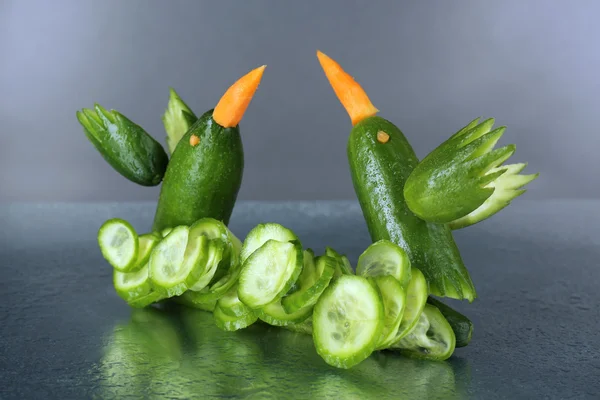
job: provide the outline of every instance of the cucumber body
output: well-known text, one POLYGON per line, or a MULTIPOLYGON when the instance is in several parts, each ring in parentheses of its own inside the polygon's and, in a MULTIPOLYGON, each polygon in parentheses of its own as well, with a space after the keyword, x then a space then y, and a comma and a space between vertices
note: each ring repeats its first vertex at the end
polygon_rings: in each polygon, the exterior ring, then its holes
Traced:
POLYGON ((426 277, 432 293, 437 295, 472 301, 476 296, 475 289, 463 262, 450 230, 447 226, 423 221, 410 211, 405 201, 403 191, 404 183, 418 162, 417 156, 403 133, 392 123, 380 117, 374 116, 365 119, 354 126, 348 141, 347 150, 354 188, 367 224, 372 241, 389 240, 403 248, 408 255, 412 265, 420 269, 426 277), (381 130, 389 135, 389 140, 385 143, 378 142, 377 135, 381 130))
POLYGON ((165 228, 181 225, 191 225, 201 218, 210 217, 228 224, 238 193, 242 181, 244 161, 242 142, 238 127, 224 128, 215 122, 212 117, 212 110, 209 110, 200 117, 182 138, 172 155, 164 177, 154 221, 153 230, 160 231, 165 228), (194 134, 200 141, 195 145, 190 144, 190 138, 194 134))

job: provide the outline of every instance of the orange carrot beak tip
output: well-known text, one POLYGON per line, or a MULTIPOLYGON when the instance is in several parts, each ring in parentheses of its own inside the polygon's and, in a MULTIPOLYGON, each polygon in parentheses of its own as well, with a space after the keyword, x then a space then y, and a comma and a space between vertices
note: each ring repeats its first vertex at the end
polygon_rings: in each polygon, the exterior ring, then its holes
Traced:
POLYGON ((337 64, 336 62, 320 50, 317 50, 317 55, 318 59, 322 66, 323 66, 324 63, 333 63, 337 64))
POLYGON ((373 116, 379 111, 371 102, 363 88, 354 80, 354 78, 344 71, 339 64, 321 51, 317 50, 317 56, 326 76, 332 87, 336 95, 346 110, 350 117, 353 125, 355 125, 359 122, 368 117, 373 116))
POLYGON ((261 81, 266 65, 263 65, 252 70, 242 77, 231 86, 227 90, 218 103, 213 112, 213 119, 220 125, 226 128, 237 126, 241 120, 257 89, 261 81))

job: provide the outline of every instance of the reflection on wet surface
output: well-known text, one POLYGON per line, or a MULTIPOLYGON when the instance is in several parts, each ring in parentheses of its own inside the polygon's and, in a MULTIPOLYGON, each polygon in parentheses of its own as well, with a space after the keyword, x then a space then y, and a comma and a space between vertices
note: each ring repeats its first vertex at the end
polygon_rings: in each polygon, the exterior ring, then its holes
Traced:
POLYGON ((217 397, 226 398, 238 397, 253 399, 286 398, 389 399, 460 399, 466 397, 465 384, 456 384, 459 376, 461 382, 468 383, 468 366, 459 359, 443 362, 411 360, 394 353, 378 352, 351 370, 341 370, 328 366, 315 352, 311 337, 258 323, 244 330, 236 332, 223 332, 215 326, 210 313, 175 305, 167 305, 160 309, 156 308, 139 310, 133 309, 129 322, 116 326, 106 343, 103 356, 98 367, 100 397, 121 398, 132 397, 203 398, 217 397))

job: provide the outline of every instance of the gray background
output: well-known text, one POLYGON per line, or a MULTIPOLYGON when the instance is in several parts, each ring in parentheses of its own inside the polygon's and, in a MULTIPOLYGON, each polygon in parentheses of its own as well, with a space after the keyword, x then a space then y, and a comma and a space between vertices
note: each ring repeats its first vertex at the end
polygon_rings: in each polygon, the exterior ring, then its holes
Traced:
POLYGON ((529 161, 527 172, 541 172, 541 177, 530 185, 529 198, 560 197, 599 197, 596 174, 599 116, 600 63, 598 14, 600 5, 594 1, 309 1, 0 1, 0 201, 53 201, 156 200, 159 188, 143 188, 122 178, 108 166, 84 136, 74 112, 95 102, 124 113, 164 143, 161 116, 167 103, 169 86, 173 86, 198 114, 214 106, 229 84, 254 67, 268 64, 264 79, 241 125, 246 155, 246 168, 240 199, 348 199, 354 197, 345 151, 350 122, 323 75, 314 53, 318 48, 337 60, 361 83, 383 116, 394 121, 405 133, 421 157, 476 116, 493 117, 508 129, 500 144, 517 143, 518 149, 511 162, 529 161))

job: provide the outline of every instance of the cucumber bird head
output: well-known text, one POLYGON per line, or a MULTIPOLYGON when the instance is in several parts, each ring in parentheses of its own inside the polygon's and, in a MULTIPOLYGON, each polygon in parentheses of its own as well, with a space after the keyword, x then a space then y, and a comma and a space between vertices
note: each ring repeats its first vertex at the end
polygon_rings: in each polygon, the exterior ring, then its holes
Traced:
MULTIPOLYGON (((223 127, 226 128, 235 127, 241 120, 252 98, 260 83, 264 70, 267 67, 264 65, 251 71, 237 81, 226 91, 213 111, 213 119, 223 127)), ((169 151, 172 154, 180 140, 198 119, 190 107, 185 103, 174 89, 170 87, 170 94, 167 109, 163 115, 162 119, 167 135, 166 139, 169 151)))
POLYGON ((164 119, 167 129, 173 128, 171 137, 176 144, 172 149, 172 154, 164 177, 154 221, 153 230, 157 231, 182 225, 190 225, 202 218, 211 218, 221 221, 227 225, 231 216, 243 178, 244 156, 239 124, 260 83, 265 67, 261 66, 247 73, 230 86, 218 102, 215 108, 198 115, 197 121, 192 122, 195 117, 173 90, 168 109, 164 119))
POLYGON ((421 218, 430 222, 447 223, 454 229, 471 225, 489 217, 508 205, 512 199, 524 193, 523 186, 536 178, 539 174, 525 175, 518 175, 525 168, 525 164, 501 165, 516 151, 516 146, 511 144, 495 149, 494 147, 505 131, 504 125, 493 129, 494 119, 490 118, 480 122, 478 117, 458 131, 424 158, 413 171, 407 180, 404 189, 404 195, 409 208, 421 218))

